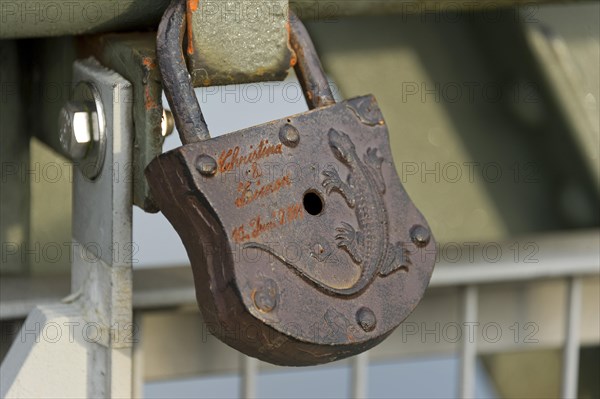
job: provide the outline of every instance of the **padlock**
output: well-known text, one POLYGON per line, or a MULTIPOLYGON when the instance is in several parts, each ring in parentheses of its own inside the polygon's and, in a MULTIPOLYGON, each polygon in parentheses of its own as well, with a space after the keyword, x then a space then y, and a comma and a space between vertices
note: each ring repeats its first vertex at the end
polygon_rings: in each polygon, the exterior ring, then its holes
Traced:
POLYGON ((146 168, 146 175, 157 204, 181 237, 192 266, 198 304, 207 330, 229 345, 246 354, 274 364, 299 366, 325 363, 357 354, 374 346, 387 337, 415 308, 428 285, 435 264, 436 245, 427 223, 401 185, 392 158, 386 125, 374 96, 368 95, 336 103, 308 34, 298 18, 290 14, 290 41, 297 58, 295 69, 305 93, 309 111, 211 139, 192 88, 181 50, 185 9, 176 0, 168 9, 159 28, 157 48, 164 89, 184 145, 159 156, 146 168))

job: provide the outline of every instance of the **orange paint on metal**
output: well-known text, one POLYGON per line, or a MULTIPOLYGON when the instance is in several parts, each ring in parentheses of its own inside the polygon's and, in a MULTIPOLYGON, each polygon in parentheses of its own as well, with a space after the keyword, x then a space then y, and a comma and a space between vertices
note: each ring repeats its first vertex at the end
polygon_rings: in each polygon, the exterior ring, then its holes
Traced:
POLYGON ((188 0, 187 3, 186 21, 187 27, 187 38, 188 42, 187 51, 188 55, 192 55, 194 52, 193 41, 192 18, 192 13, 198 10, 199 4, 199 0, 188 0))

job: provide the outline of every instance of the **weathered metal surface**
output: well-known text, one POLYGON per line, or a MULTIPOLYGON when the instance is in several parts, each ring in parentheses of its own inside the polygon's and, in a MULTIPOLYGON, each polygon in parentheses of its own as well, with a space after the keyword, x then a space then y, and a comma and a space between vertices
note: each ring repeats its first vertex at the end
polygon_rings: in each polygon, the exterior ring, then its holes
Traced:
POLYGON ((288 44, 288 0, 271 0, 266 2, 231 0, 213 0, 207 1, 187 0, 187 43, 186 52, 189 70, 195 86, 205 86, 234 84, 262 81, 277 81, 285 79, 292 60, 292 53, 288 44))
POLYGON ((312 41, 305 27, 295 13, 290 13, 290 43, 295 53, 296 61, 295 69, 299 80, 305 94, 307 104, 310 109, 333 104, 335 103, 333 95, 312 41))
POLYGON ((183 143, 210 138, 204 118, 195 95, 191 80, 191 76, 186 68, 182 47, 185 30, 186 9, 184 1, 172 1, 159 25, 156 42, 156 49, 161 70, 161 75, 167 98, 180 136, 183 143))
POLYGON ((357 354, 379 343, 414 309, 428 284, 435 258, 435 243, 431 235, 423 244, 410 234, 415 225, 429 228, 402 188, 392 160, 386 127, 374 98, 365 96, 209 140, 186 145, 163 155, 149 165, 147 175, 159 207, 179 233, 185 245, 193 267, 197 299, 207 323, 223 341, 247 354, 276 364, 303 365, 323 363, 357 354), (300 138, 297 147, 286 146, 280 140, 280 130, 289 125, 298 130, 300 138), (217 161, 217 169, 211 176, 204 175, 197 159, 208 156, 217 161))
POLYGON ((133 102, 132 106, 134 126, 133 164, 128 166, 132 171, 133 189, 133 203, 148 212, 156 212, 157 208, 152 200, 150 191, 143 173, 144 169, 151 160, 161 153, 164 140, 161 127, 163 111, 162 104, 162 90, 160 74, 156 61, 155 38, 154 34, 129 33, 125 34, 115 34, 101 35, 82 38, 78 44, 80 55, 92 55, 96 58, 105 66, 117 72, 131 82, 133 87, 133 102))
MULTIPOLYGON (((172 111, 182 143, 188 143, 208 139, 210 135, 201 110, 193 89, 191 78, 185 66, 184 57, 181 46, 184 38, 185 29, 185 8, 183 3, 179 1, 173 1, 165 13, 157 33, 157 55, 166 96, 172 111)), ((290 20, 290 43, 296 53, 294 63, 296 71, 306 96, 307 105, 311 109, 321 106, 334 104, 334 98, 310 37, 304 26, 295 14, 291 13, 290 20)))
MULTIPOLYGON (((174 110, 175 121, 185 145, 160 156, 147 167, 146 174, 159 207, 178 232, 185 246, 192 265, 198 303, 211 332, 231 346, 251 356, 282 365, 309 365, 329 362, 365 351, 383 340, 409 315, 421 298, 429 282, 435 261, 435 243, 427 224, 402 187, 393 163, 385 121, 373 96, 360 97, 335 104, 314 48, 299 19, 292 17, 291 40, 299 50, 296 68, 299 76, 312 80, 303 83, 311 111, 208 140, 206 126, 198 133, 189 121, 194 110, 201 114, 196 98, 174 110)), ((191 81, 180 93, 185 77, 179 47, 181 35, 181 5, 175 1, 167 11, 159 32, 159 43, 178 49, 169 52, 159 46, 159 58, 167 97, 172 105, 191 88, 191 81)))
MULTIPOLYGON (((90 34, 116 31, 135 30, 156 26, 169 2, 165 0, 154 1, 140 0, 133 0, 94 2, 74 2, 70 0, 63 0, 48 2, 25 0, 16 0, 9 2, 4 2, 0 8, 0 38, 16 38, 90 34)), ((290 4, 293 10, 304 19, 334 21, 341 17, 377 14, 381 15, 393 13, 405 15, 426 12, 439 12, 465 10, 496 10, 502 8, 521 5, 536 9, 540 4, 565 3, 565 0, 485 0, 458 2, 450 2, 442 0, 361 0, 357 1, 335 0, 291 0, 290 4)), ((242 12, 229 12, 225 9, 219 15, 228 15, 233 18, 243 18, 242 12)), ((569 0, 573 3, 582 3, 588 0, 569 0)))

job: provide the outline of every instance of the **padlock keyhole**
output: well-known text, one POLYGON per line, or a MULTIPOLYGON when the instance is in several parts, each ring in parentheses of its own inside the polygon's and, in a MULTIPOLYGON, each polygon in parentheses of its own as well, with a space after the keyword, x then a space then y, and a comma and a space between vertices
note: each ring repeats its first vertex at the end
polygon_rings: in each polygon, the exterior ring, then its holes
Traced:
POLYGON ((318 215, 322 212, 323 208, 323 201, 321 197, 317 193, 313 191, 309 191, 304 194, 303 203, 304 208, 309 214, 314 215, 318 215))

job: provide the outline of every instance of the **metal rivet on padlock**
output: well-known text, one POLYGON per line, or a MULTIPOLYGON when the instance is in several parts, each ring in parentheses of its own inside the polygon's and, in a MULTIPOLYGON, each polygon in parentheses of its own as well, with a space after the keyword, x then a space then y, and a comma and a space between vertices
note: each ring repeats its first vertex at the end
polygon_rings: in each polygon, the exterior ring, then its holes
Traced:
POLYGON ((215 174, 217 170, 217 164, 216 160, 212 157, 203 153, 202 155, 198 156, 196 160, 196 169, 203 175, 207 176, 211 176, 215 174))
POLYGON ((290 147, 294 147, 299 143, 300 137, 298 130, 293 126, 289 124, 285 124, 280 130, 279 135, 281 142, 285 145, 290 147))
POLYGON ((357 317, 357 321, 361 327, 364 331, 369 332, 375 328, 376 324, 376 317, 372 310, 366 307, 363 307, 358 310, 356 317, 357 317))
POLYGON ((413 310, 423 295, 433 271, 436 246, 427 223, 403 189, 392 160, 387 128, 376 100, 370 95, 351 99, 336 104, 311 41, 302 23, 294 16, 290 15, 290 42, 297 55, 296 73, 303 88, 310 111, 211 139, 191 84, 181 48, 185 27, 185 4, 175 0, 167 10, 159 28, 157 50, 164 87, 183 145, 158 157, 146 168, 146 175, 158 206, 181 236, 192 265, 198 302, 205 322, 213 326, 215 335, 231 346, 247 354, 272 363, 297 366, 323 363, 355 355, 372 347, 387 337, 413 310))
POLYGON ((429 241, 430 237, 430 233, 428 229, 421 225, 417 225, 412 228, 410 233, 412 241, 418 246, 423 247, 427 245, 429 241))
POLYGON ((272 311, 275 307, 277 303, 278 297, 278 288, 276 282, 268 278, 261 287, 254 292, 253 296, 254 302, 257 308, 261 311, 266 313, 272 311))

